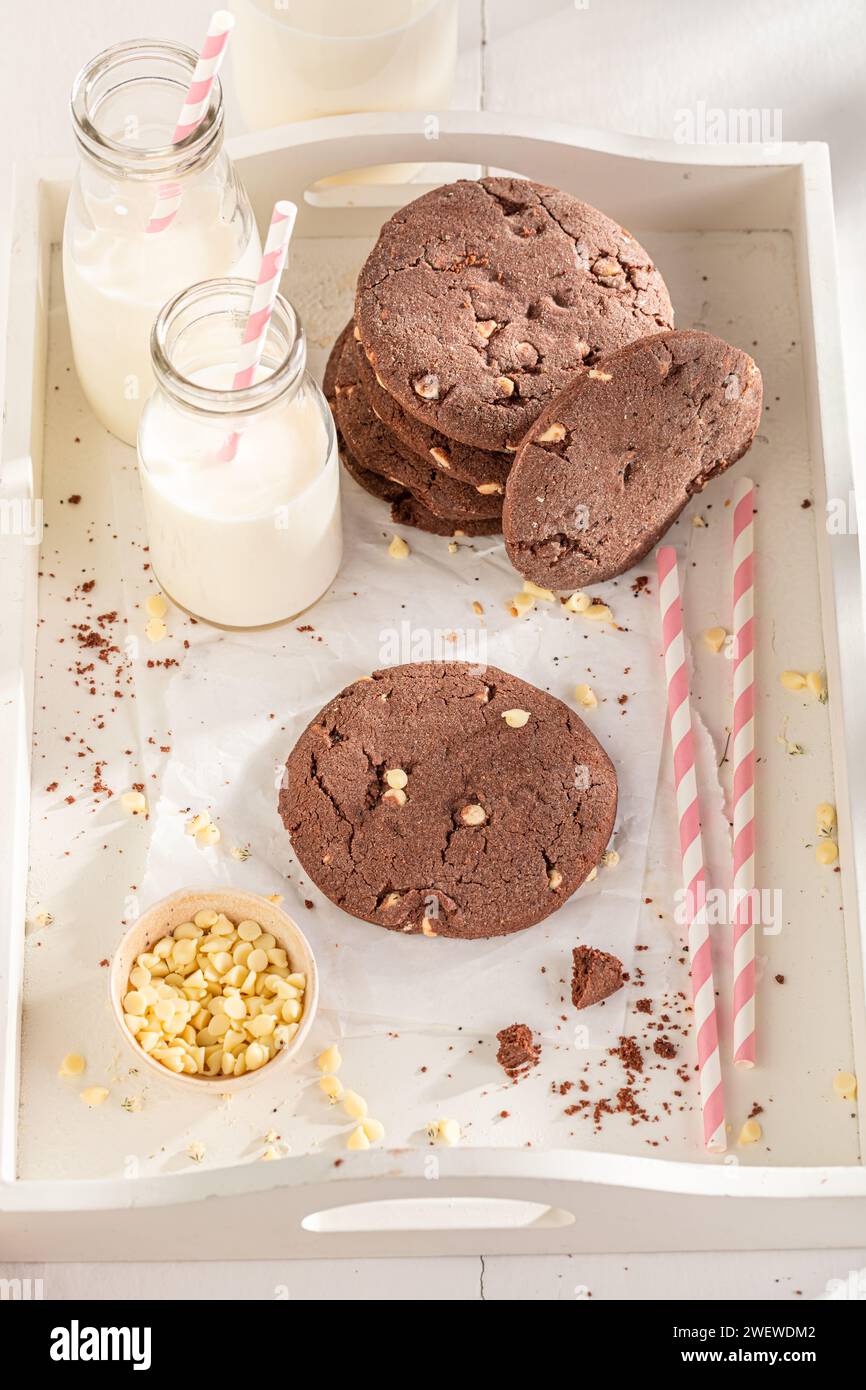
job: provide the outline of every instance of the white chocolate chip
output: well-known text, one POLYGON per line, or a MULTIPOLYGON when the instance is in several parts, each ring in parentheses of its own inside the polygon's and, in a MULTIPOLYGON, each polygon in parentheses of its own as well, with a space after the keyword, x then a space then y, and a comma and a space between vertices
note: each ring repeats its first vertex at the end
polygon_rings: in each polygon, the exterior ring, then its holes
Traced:
POLYGON ((392 539, 388 547, 388 552, 391 557, 397 559, 404 559, 408 557, 410 553, 410 549, 406 541, 401 537, 395 534, 392 539))
POLYGON ((596 603, 591 603, 590 606, 583 611, 583 616, 589 620, 613 622, 612 610, 607 605, 596 603))
POLYGON ((745 1121, 740 1131, 737 1143, 742 1146, 751 1144, 760 1140, 762 1136, 762 1130, 758 1121, 753 1118, 745 1121))
POLYGON ((389 788, 400 789, 405 788, 408 782, 408 775, 402 768, 395 768, 386 770, 384 778, 389 788))
POLYGON ((370 1148, 370 1142, 362 1126, 358 1125, 355 1129, 351 1131, 347 1140, 347 1149, 354 1151, 362 1151, 370 1148))
POLYGON ((837 815, 835 807, 829 803, 820 803, 816 809, 816 826, 819 832, 826 835, 831 833, 835 829, 837 822, 837 815))
POLYGON ((80 1099, 89 1107, 94 1108, 102 1105, 109 1095, 109 1089, 103 1086, 94 1086, 84 1090, 80 1094, 80 1099))
POLYGON ((604 867, 609 868, 614 868, 620 863, 620 855, 616 850, 610 849, 603 854, 601 862, 604 867))
POLYGON ((145 608, 148 616, 154 618, 159 619, 164 618, 168 610, 168 606, 164 597, 160 594, 152 594, 146 599, 145 608))
POLYGON ((394 788, 392 787, 383 793, 382 800, 387 801, 402 807, 408 800, 406 792, 400 788, 394 788))
POLYGON ((497 321, 492 320, 480 321, 476 322, 476 330, 481 337, 488 340, 496 330, 498 326, 497 321))
POLYGON ((549 871, 548 876, 548 882, 550 890, 555 891, 561 887, 563 880, 563 875, 558 869, 554 868, 549 871))
POLYGON ((513 617, 518 617, 531 610, 535 604, 535 599, 527 593, 522 592, 512 597, 507 606, 513 617))
POLYGON ((594 368, 589 371, 588 376, 592 379, 603 381, 608 381, 612 380, 612 374, 594 368))
POLYGON ((556 595, 552 590, 542 587, 529 580, 525 580, 523 586, 523 593, 530 596, 535 599, 551 603, 556 603, 556 595))
POLYGON ((438 377, 432 373, 428 373, 415 379, 412 384, 415 392, 421 399, 428 400, 438 400, 440 392, 438 377))
POLYGON ((319 1055, 316 1060, 316 1065, 321 1072, 327 1075, 335 1075, 339 1070, 342 1064, 342 1057, 339 1049, 337 1045, 333 1044, 319 1055))
POLYGON ((476 491, 482 495, 495 495, 504 493, 504 488, 503 484, 496 482, 488 482, 476 486, 476 491))
POLYGON ((826 704, 828 699, 826 681, 821 673, 816 671, 811 671, 807 673, 805 680, 806 686, 809 690, 822 704, 826 704))
POLYGON ((65 1078, 76 1076, 81 1074, 85 1071, 86 1063, 84 1057, 79 1054, 71 1053, 64 1056, 61 1062, 58 1075, 65 1078))
POLYGON ((361 1123, 361 1127, 367 1138, 372 1143, 379 1142, 384 1138, 385 1132, 384 1127, 380 1121, 374 1118, 366 1117, 361 1123))
POLYGON ((784 670, 780 676, 780 682, 784 688, 790 691, 799 691, 805 688, 806 684, 806 678, 802 673, 792 670, 784 670))
POLYGON ((528 722, 530 715, 528 711, 521 709, 510 709, 506 711, 501 716, 509 727, 516 729, 524 727, 528 722))
POLYGON ((560 423, 553 423, 543 432, 535 437, 535 443, 550 443, 561 442, 566 436, 567 431, 565 426, 560 423))
POLYGON ((323 1075, 319 1082, 319 1088, 328 1098, 330 1103, 334 1104, 343 1098, 344 1088, 342 1083, 336 1075, 323 1075))
POLYGON ((366 1100, 353 1090, 346 1090, 342 1098, 343 1109, 348 1116, 353 1119, 362 1120, 366 1117, 368 1108, 366 1100))
MULTIPOLYGON (((459 1123, 454 1119, 443 1118, 436 1121, 433 1127, 434 1132, 432 1136, 439 1142, 449 1146, 457 1145, 462 1137, 459 1123)), ((428 1127, 429 1135, 431 1127, 428 1127)))
POLYGON ((592 688, 586 683, 579 683, 575 689, 575 698, 578 704, 585 708, 596 708, 598 705, 598 700, 596 695, 592 688))
POLYGON ((165 622, 157 618, 152 618, 147 623, 145 627, 145 634, 149 641, 155 644, 163 640, 167 635, 167 628, 165 622))
POLYGON ((434 928, 430 919, 426 915, 422 918, 421 925, 421 933, 428 937, 436 937, 438 934, 434 928))
POLYGON ((857 1096, 857 1078, 853 1073, 842 1071, 835 1075, 833 1082, 834 1093, 841 1099, 852 1102, 857 1096))
POLYGON ((209 824, 200 829, 195 835, 196 844, 200 848, 205 848, 213 846, 219 842, 221 837, 221 833, 217 825, 209 824))
POLYGON ((473 803, 465 806, 460 813, 460 818, 464 825, 474 827, 479 826, 485 823, 487 819, 486 813, 483 807, 477 803, 473 803))
POLYGON ((133 815, 139 815, 146 814, 148 808, 146 799, 142 792, 138 791, 130 791, 122 794, 121 799, 122 806, 133 815))
POLYGON ((585 613, 592 606, 592 601, 589 595, 581 591, 576 591, 565 601, 564 606, 566 610, 572 613, 585 613))
POLYGON ((450 457, 445 450, 438 447, 431 447, 429 451, 431 456, 436 464, 441 468, 446 470, 450 469, 451 465, 450 457))
POLYGON ((505 397, 510 397, 514 393, 515 387, 514 381, 509 377, 504 375, 498 377, 496 381, 497 388, 500 394, 505 397))
POLYGON ((721 649, 725 642, 727 635, 725 628, 720 626, 715 626, 704 631, 703 638, 706 645, 713 652, 718 653, 721 649))

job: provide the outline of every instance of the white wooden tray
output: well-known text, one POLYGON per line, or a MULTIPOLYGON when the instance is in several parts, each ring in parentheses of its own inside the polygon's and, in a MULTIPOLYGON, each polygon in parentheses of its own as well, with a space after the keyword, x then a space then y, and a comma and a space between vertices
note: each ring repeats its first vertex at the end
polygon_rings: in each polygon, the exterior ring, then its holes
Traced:
MULTIPOLYGON (((599 1135, 569 1126, 540 1084, 490 1100, 490 1069, 456 1057, 446 1085, 418 1085, 419 1065, 444 1076, 450 1039, 403 1037, 399 1054, 379 1037, 353 1039, 353 1083, 363 1090, 388 1077, 391 1150, 344 1157, 315 1119, 298 1079, 289 1157, 261 1166, 249 1141, 262 1117, 252 1111, 219 1120, 156 1104, 141 1116, 88 1111, 57 1086, 58 1058, 86 1035, 89 1053, 108 1058, 114 1041, 93 957, 111 954, 123 899, 140 879, 145 847, 138 828, 106 815, 106 853, 83 865, 74 851, 87 805, 46 813, 45 775, 65 740, 61 597, 80 581, 80 560, 62 503, 89 467, 98 504, 90 529, 107 610, 125 557, 112 508, 112 468, 131 468, 129 451, 98 439, 71 378, 57 252, 71 169, 54 164, 19 182, 12 261, 0 502, 6 530, 33 499, 43 499, 50 524, 41 550, 15 535, 0 535, 0 1008, 0 1249, 7 1259, 148 1259, 327 1255, 842 1246, 866 1241, 866 1185, 857 1117, 830 1094, 832 1076, 866 1057, 866 1017, 859 894, 866 890, 866 735, 858 704, 866 677, 857 532, 830 535, 823 523, 827 498, 850 504, 852 485, 840 343, 829 165, 824 146, 680 147, 490 114, 444 114, 434 147, 414 114, 333 118, 242 139, 232 150, 261 222, 277 195, 301 202, 296 264, 319 269, 302 308, 321 368, 324 344, 351 304, 352 276, 399 190, 352 187, 303 201, 303 191, 328 173, 388 161, 484 164, 562 186, 618 218, 650 246, 671 288, 681 326, 697 323, 753 350, 766 375, 768 422, 747 464, 761 485, 759 578, 760 856, 766 878, 784 891, 784 931, 758 946, 787 983, 763 998, 763 1065, 750 1077, 728 1077, 729 1114, 736 1123, 756 1099, 765 1105, 765 1144, 712 1160, 701 1153, 693 1110, 671 1120, 660 1151, 624 1118, 599 1135), (818 874, 808 843, 819 799, 837 801, 842 874, 818 874), (827 669, 831 693, 828 709, 790 701, 776 679, 784 666, 827 669), (468 1125, 465 1146, 433 1155, 418 1139, 426 1117, 457 1111, 468 1125), (205 1127, 210 1165, 195 1172, 183 1152, 205 1127), (786 718, 808 756, 789 759, 776 741, 786 718), (516 1112, 509 1128, 494 1123, 505 1102, 516 1112), (55 912, 53 928, 35 920, 43 905, 55 912)), ((724 480, 691 509, 674 536, 696 562, 686 598, 690 632, 724 621, 728 544, 724 480), (701 531, 688 524, 696 509, 713 518, 701 531)), ((676 877, 672 816, 662 787, 645 896, 669 903, 676 877)), ((725 682, 696 644, 696 708, 721 751, 728 717, 725 682)), ((99 753, 122 770, 141 737, 130 702, 99 753)))

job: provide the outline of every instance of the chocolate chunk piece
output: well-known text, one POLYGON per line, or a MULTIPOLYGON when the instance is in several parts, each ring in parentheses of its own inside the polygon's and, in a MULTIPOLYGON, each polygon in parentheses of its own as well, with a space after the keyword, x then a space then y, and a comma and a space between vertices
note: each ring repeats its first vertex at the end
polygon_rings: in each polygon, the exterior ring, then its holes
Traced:
POLYGON ((691 497, 743 455, 751 445, 762 417, 762 374, 748 354, 707 333, 688 331, 663 333, 637 341, 588 370, 580 371, 535 422, 518 450, 506 487, 503 527, 509 558, 523 577, 551 590, 583 587, 618 576, 645 557, 669 529, 691 497))
POLYGON ((577 946, 573 951, 572 1000, 575 1009, 582 1009, 600 1002, 618 991, 623 986, 622 962, 611 954, 586 946, 577 946))
POLYGON ((534 1043, 531 1029, 526 1024, 516 1023, 496 1033, 499 1046, 496 1059, 509 1077, 514 1078, 523 1075, 539 1063, 541 1051, 540 1045, 534 1043))

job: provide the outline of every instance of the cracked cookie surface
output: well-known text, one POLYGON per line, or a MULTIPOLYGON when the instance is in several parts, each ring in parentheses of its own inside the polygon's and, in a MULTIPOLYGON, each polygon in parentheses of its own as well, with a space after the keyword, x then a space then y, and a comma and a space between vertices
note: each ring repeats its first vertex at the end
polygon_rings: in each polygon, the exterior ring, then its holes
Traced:
POLYGON ((462 180, 427 193, 389 218, 358 279, 355 320, 367 355, 385 390, 410 414, 453 439, 478 448, 500 451, 517 444, 551 397, 581 365, 590 364, 639 337, 673 327, 673 313, 667 289, 644 249, 609 217, 559 190, 519 179, 491 178, 478 181, 462 180))
POLYGON ((504 935, 536 924, 563 903, 599 862, 613 832, 617 795, 615 769, 599 743, 574 712, 550 695, 497 668, 449 662, 406 665, 375 672, 338 694, 308 726, 289 755, 278 810, 303 868, 330 900, 354 916, 395 931, 464 938, 504 935))
POLYGON ((581 587, 618 576, 645 557, 668 530, 694 493, 741 457, 751 445, 761 420, 762 383, 759 369, 748 354, 711 335, 696 331, 677 331, 644 338, 577 375, 541 415, 517 453, 506 489, 503 523, 507 552, 518 573, 535 583, 554 590, 581 587))

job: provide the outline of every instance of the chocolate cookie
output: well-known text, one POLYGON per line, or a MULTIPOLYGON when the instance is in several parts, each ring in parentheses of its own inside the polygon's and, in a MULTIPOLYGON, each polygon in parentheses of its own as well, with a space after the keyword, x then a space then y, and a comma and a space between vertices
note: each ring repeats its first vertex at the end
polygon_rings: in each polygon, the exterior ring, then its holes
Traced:
POLYGON ((343 443, 341 450, 341 460, 348 473, 365 491, 382 500, 391 502, 390 516, 395 524, 411 526, 443 537, 496 535, 500 529, 500 519, 454 521, 437 517, 400 485, 359 466, 343 443))
POLYGON ((338 336, 329 354, 322 380, 322 390, 333 412, 336 396, 336 385, 337 373, 344 346, 353 333, 353 323, 349 322, 343 329, 338 336))
POLYGON ((528 580, 555 590, 584 586, 620 575, 648 554, 673 523, 692 495, 743 455, 751 444, 761 419, 762 387, 760 370, 746 353, 704 332, 682 331, 646 337, 577 375, 542 414, 519 449, 507 485, 503 522, 507 551, 516 569, 528 580))
POLYGON ((375 414, 360 384, 357 362, 360 347, 349 337, 344 345, 337 370, 335 388, 335 411, 341 434, 356 461, 361 467, 384 476, 406 488, 434 515, 453 520, 501 517, 502 493, 484 493, 451 477, 403 446, 375 414))
POLYGON ((403 445, 425 460, 459 480, 480 488, 484 492, 501 495, 513 460, 513 452, 499 452, 476 449, 448 437, 406 413, 381 385, 362 348, 357 355, 357 367, 362 387, 374 411, 403 445))
POLYGON ((517 444, 549 400, 581 365, 591 364, 637 338, 674 326, 667 288, 644 249, 609 217, 560 190, 514 178, 488 178, 478 181, 463 180, 429 192, 396 213, 386 222, 358 280, 355 318, 363 345, 385 389, 407 412, 450 437, 475 447, 498 451, 517 444))
POLYGON ((353 915, 397 932, 469 938, 503 935, 536 924, 567 899, 599 861, 612 833, 617 801, 616 775, 608 756, 576 714, 557 699, 498 669, 455 662, 397 666, 358 680, 333 699, 304 731, 287 760, 278 810, 303 868, 329 899, 353 915))

